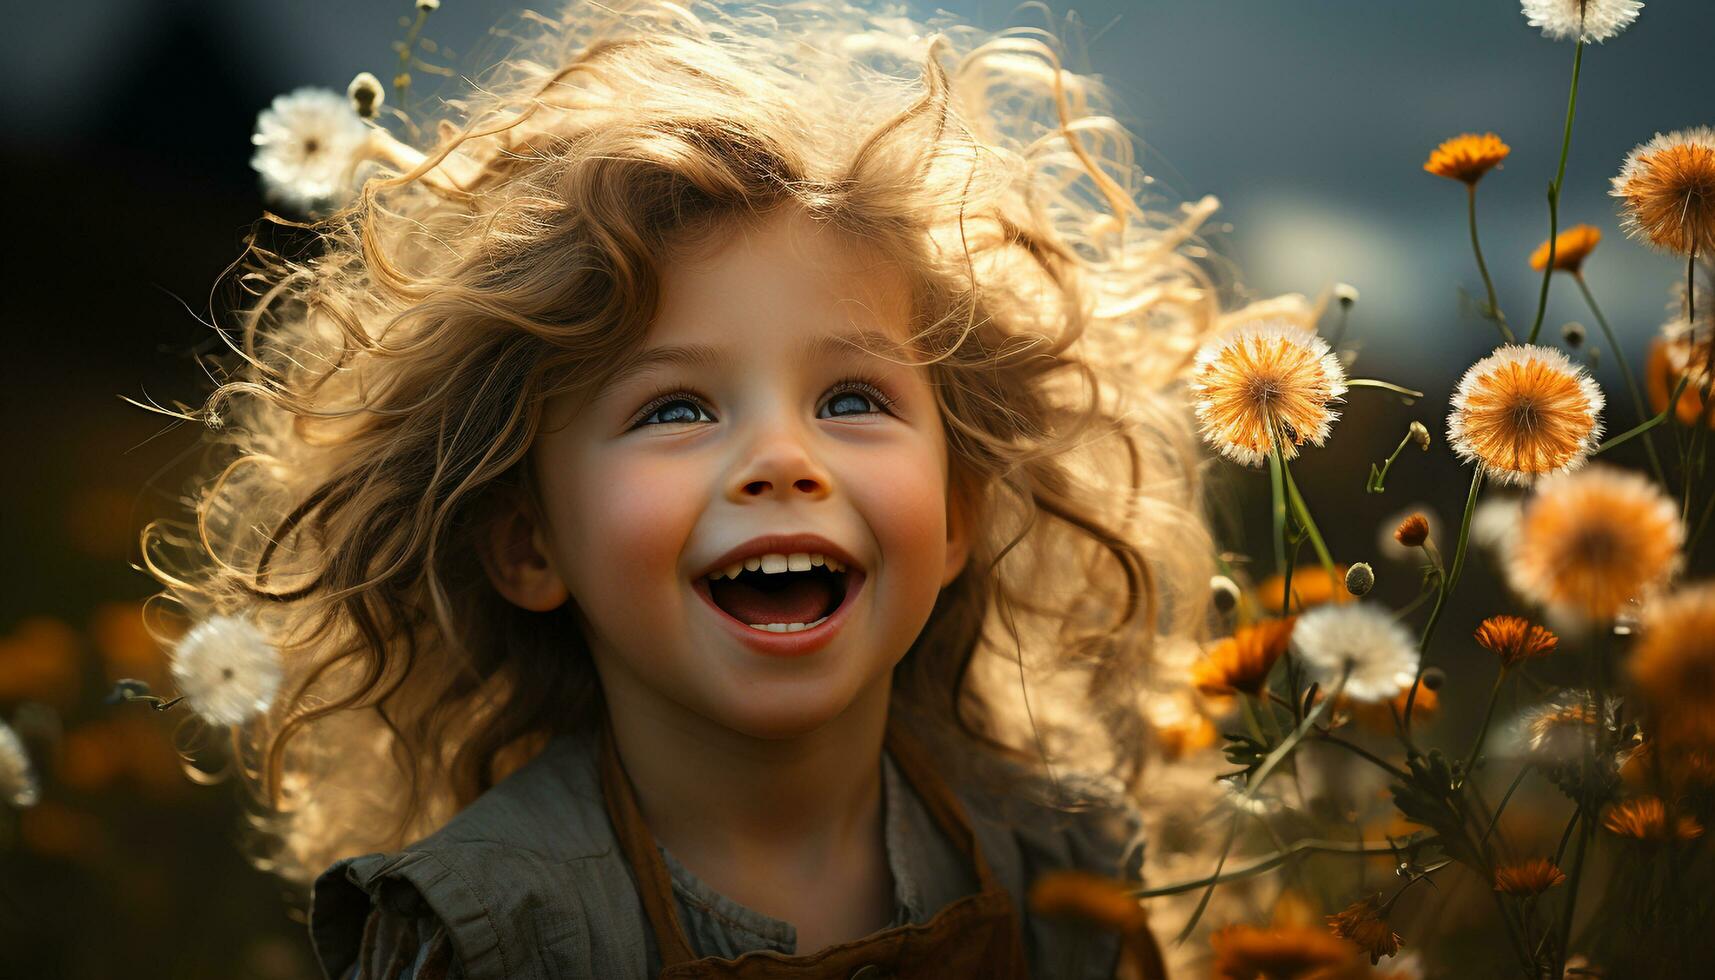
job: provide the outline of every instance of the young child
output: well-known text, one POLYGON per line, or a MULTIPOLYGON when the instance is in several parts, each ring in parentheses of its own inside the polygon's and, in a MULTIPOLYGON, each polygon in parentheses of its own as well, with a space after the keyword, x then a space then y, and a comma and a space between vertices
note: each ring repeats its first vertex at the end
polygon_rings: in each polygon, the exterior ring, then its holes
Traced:
POLYGON ((1064 70, 1040 31, 982 32, 839 3, 729 6, 578 2, 541 17, 420 150, 376 128, 362 152, 376 162, 357 199, 312 228, 322 252, 296 259, 252 248, 255 296, 230 373, 195 417, 217 425, 233 456, 196 499, 205 565, 162 580, 191 611, 249 616, 281 649, 287 682, 267 715, 242 733, 256 751, 261 865, 314 888, 309 932, 329 978, 1102 977, 1136 974, 1113 934, 1032 912, 1028 891, 1040 873, 1073 868, 1134 882, 1140 879, 1150 651, 1201 626, 1210 571, 1191 425, 1171 386, 1214 316, 1213 290, 1185 247, 1208 206, 1168 218, 1137 203, 1130 136, 1098 106, 1096 81, 1064 70))

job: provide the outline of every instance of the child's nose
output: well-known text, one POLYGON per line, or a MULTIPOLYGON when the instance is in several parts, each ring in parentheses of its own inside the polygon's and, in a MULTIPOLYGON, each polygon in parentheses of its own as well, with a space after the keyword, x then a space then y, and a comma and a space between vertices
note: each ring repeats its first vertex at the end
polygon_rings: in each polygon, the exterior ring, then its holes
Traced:
POLYGON ((736 500, 774 495, 784 498, 821 499, 831 491, 831 479, 826 469, 806 448, 802 440, 802 435, 776 430, 760 438, 733 483, 729 495, 736 500))

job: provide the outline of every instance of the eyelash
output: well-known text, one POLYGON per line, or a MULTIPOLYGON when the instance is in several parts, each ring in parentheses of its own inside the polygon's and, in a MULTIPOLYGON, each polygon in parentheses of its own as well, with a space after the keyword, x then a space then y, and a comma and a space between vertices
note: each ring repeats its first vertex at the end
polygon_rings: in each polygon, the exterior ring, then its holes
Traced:
MULTIPOLYGON (((636 413, 627 427, 627 431, 643 426, 646 420, 657 411, 677 401, 688 401, 704 408, 706 400, 696 393, 679 386, 670 386, 651 396, 645 406, 636 413)), ((872 377, 859 375, 845 377, 833 383, 830 387, 836 391, 836 397, 842 391, 854 391, 869 397, 890 413, 895 409, 895 402, 882 389, 879 380, 872 377)), ((658 425, 675 423, 653 423, 658 425)))

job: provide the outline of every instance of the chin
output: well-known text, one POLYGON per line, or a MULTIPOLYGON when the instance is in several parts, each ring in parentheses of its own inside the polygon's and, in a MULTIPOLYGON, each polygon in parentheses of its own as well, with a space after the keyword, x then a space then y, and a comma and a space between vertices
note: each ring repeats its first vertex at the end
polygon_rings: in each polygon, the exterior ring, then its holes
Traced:
POLYGON ((752 738, 768 740, 782 740, 802 737, 815 732, 839 718, 854 706, 861 694, 861 689, 830 683, 834 678, 824 678, 821 683, 768 684, 764 682, 751 685, 737 696, 716 696, 705 704, 704 715, 727 729, 752 738))

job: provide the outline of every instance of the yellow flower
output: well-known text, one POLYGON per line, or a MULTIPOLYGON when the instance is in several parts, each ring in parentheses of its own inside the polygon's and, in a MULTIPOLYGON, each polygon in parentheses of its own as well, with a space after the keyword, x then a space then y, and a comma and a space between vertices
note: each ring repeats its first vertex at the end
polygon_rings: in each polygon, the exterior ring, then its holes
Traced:
MULTIPOLYGON (((1581 223, 1556 236, 1554 240, 1554 270, 1565 271, 1578 275, 1585 259, 1593 252, 1601 237, 1599 228, 1581 223)), ((1532 268, 1539 271, 1543 270, 1548 263, 1549 243, 1545 240, 1532 254, 1529 261, 1532 268)))
POLYGON ((1448 441, 1461 458, 1479 463, 1501 484, 1527 485, 1539 477, 1577 468, 1598 444, 1602 429, 1599 416, 1606 400, 1590 375, 1556 349, 1532 345, 1505 345, 1476 363, 1464 374, 1452 398, 1453 409, 1448 420, 1448 441))
POLYGON ((1486 618, 1474 632, 1478 643, 1498 656, 1503 666, 1510 667, 1522 660, 1544 657, 1555 650, 1559 639, 1554 633, 1517 616, 1503 615, 1486 618))
POLYGON ((1604 818, 1603 825, 1617 835, 1647 841, 1662 841, 1670 839, 1691 840, 1700 837, 1705 830, 1691 815, 1681 814, 1670 817, 1662 800, 1653 796, 1642 796, 1612 805, 1604 818))
POLYGON ((1659 135, 1633 149, 1612 181, 1611 195, 1622 199, 1622 221, 1627 233, 1668 251, 1684 254, 1695 250, 1706 255, 1715 252, 1715 129, 1704 126, 1659 135))
POLYGON ((1510 154, 1510 147, 1492 133, 1479 134, 1463 134, 1442 143, 1434 150, 1424 165, 1424 170, 1435 175, 1474 184, 1489 170, 1499 165, 1510 154))
POLYGON ((1652 734, 1665 748, 1715 750, 1715 582, 1705 582, 1650 604, 1644 612, 1643 628, 1627 665, 1641 697, 1650 710, 1652 734))
POLYGON ((1678 568, 1684 532, 1675 503, 1657 485, 1642 475, 1605 466, 1598 466, 1543 481, 1523 511, 1520 528, 1506 564, 1507 579, 1522 596, 1580 617, 1612 621, 1628 603, 1662 584, 1678 568))
POLYGON ((1219 980, 1256 980, 1260 978, 1340 978, 1363 976, 1365 969, 1351 944, 1317 928, 1282 926, 1265 929, 1243 924, 1236 924, 1216 930, 1210 937, 1215 956, 1212 975, 1219 980))
POLYGON ((1296 458, 1298 444, 1322 445, 1339 414, 1328 407, 1348 390, 1343 370, 1322 338, 1286 321, 1272 320, 1249 324, 1213 338, 1198 354, 1188 386, 1194 397, 1196 414, 1206 439, 1228 458, 1245 465, 1260 465, 1268 458, 1279 438, 1283 458, 1296 458))
POLYGON ((1498 868, 1495 873, 1494 890, 1517 896, 1530 896, 1539 894, 1564 882, 1567 878, 1554 863, 1545 858, 1536 858, 1521 863, 1498 868))
POLYGON ((1340 938, 1352 943, 1369 955, 1371 964, 1376 964, 1382 956, 1392 956, 1398 953, 1403 938, 1392 932, 1381 909, 1382 901, 1380 893, 1376 893, 1327 918, 1331 931, 1340 938))
POLYGON ((1193 668, 1193 683, 1202 693, 1214 695, 1229 695, 1237 691, 1255 696, 1259 694, 1274 663, 1287 648, 1295 617, 1263 620, 1253 625, 1239 628, 1234 635, 1219 642, 1193 668))

